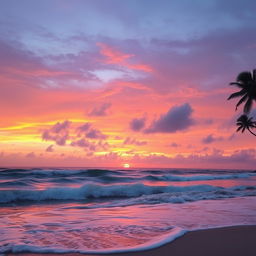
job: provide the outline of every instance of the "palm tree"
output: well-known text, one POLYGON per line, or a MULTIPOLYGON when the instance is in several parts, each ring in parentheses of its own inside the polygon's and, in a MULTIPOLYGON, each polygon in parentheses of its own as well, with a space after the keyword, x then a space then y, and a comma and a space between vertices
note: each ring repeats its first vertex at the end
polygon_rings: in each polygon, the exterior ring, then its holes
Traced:
POLYGON ((252 120, 252 117, 248 118, 248 116, 244 114, 242 115, 237 119, 237 123, 236 123, 238 127, 237 130, 237 132, 241 130, 242 134, 246 128, 249 132, 255 136, 256 136, 256 134, 251 131, 250 128, 256 128, 256 122, 252 120))
POLYGON ((246 102, 244 106, 244 112, 245 114, 249 113, 252 107, 253 101, 253 100, 256 101, 256 70, 252 70, 254 71, 252 73, 248 71, 242 72, 237 76, 236 81, 237 82, 231 82, 230 85, 235 85, 242 89, 241 90, 237 92, 230 95, 228 99, 229 100, 233 98, 240 97, 242 97, 236 105, 236 111, 238 107, 238 106, 244 102, 246 102))

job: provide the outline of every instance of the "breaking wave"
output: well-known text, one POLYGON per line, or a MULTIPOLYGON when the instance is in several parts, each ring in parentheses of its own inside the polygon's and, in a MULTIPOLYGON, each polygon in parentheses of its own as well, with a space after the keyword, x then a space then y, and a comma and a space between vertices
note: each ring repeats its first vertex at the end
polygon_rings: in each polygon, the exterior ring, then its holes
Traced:
POLYGON ((237 186, 229 188, 218 187, 209 185, 182 186, 149 186, 141 183, 136 184, 120 185, 113 185, 105 186, 93 184, 87 184, 78 188, 61 187, 55 188, 50 188, 43 190, 0 190, 0 203, 21 202, 28 201, 41 202, 51 200, 75 200, 98 199, 106 199, 131 198, 161 194, 165 194, 165 198, 170 198, 170 202, 176 203, 179 202, 192 201, 206 199, 210 199, 207 195, 211 194, 211 199, 226 197, 256 195, 256 186, 237 186), (212 196, 214 191, 215 198, 212 196))

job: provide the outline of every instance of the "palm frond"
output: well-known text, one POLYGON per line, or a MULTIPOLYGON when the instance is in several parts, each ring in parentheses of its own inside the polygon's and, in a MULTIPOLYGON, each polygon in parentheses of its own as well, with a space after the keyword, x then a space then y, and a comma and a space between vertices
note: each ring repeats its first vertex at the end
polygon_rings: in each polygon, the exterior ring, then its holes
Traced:
POLYGON ((248 120, 248 116, 244 114, 240 116, 237 120, 237 121, 241 121, 240 122, 244 123, 248 120))
POLYGON ((236 97, 243 96, 246 92, 247 91, 243 89, 238 92, 232 94, 228 97, 228 101, 229 100, 236 97))
POLYGON ((228 84, 231 85, 235 85, 241 88, 244 88, 244 84, 237 82, 232 82, 228 84))
POLYGON ((247 94, 243 96, 236 105, 236 111, 238 107, 238 106, 244 102, 244 100, 245 102, 248 96, 247 94))
POLYGON ((239 126, 236 131, 238 132, 239 131, 243 128, 243 126, 239 126))
POLYGON ((251 99, 253 98, 249 98, 245 104, 244 109, 244 113, 249 113, 252 107, 253 100, 251 99))
POLYGON ((247 83, 253 79, 252 76, 251 72, 247 71, 245 71, 240 73, 239 73, 236 80, 239 82, 240 81, 244 83, 247 83))

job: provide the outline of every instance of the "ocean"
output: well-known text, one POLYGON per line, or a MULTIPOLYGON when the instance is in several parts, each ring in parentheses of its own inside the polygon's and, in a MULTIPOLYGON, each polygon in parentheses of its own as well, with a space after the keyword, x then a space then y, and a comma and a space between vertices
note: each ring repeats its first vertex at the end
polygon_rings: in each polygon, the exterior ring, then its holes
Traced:
POLYGON ((75 252, 86 253, 103 253, 137 251, 153 248, 171 241, 184 234, 188 231, 218 227, 256 224, 256 172, 245 170, 213 170, 191 169, 128 169, 120 170, 116 169, 60 168, 40 168, 14 169, 0 168, 0 254, 24 252, 59 253, 75 252))

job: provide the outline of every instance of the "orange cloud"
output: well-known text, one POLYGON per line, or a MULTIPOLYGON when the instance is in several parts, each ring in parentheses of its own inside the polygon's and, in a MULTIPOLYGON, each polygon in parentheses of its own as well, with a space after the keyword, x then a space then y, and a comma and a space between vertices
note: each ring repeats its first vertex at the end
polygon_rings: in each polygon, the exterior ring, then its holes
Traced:
POLYGON ((103 43, 97 43, 97 47, 98 45, 100 48, 100 53, 104 56, 106 57, 106 63, 111 64, 118 64, 122 63, 127 59, 134 56, 134 55, 125 54, 114 49, 107 45, 103 43))
POLYGON ((119 51, 108 45, 99 42, 98 44, 96 45, 100 47, 100 52, 102 55, 106 57, 105 62, 107 64, 118 64, 127 68, 131 69, 138 70, 146 72, 151 72, 154 70, 149 65, 143 64, 134 64, 127 61, 130 59, 130 58, 136 56, 133 54, 126 54, 119 51))

